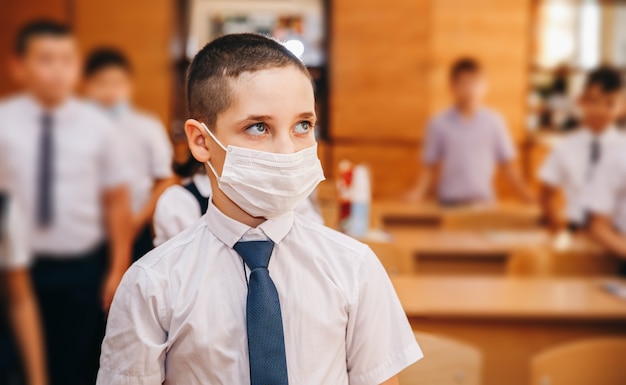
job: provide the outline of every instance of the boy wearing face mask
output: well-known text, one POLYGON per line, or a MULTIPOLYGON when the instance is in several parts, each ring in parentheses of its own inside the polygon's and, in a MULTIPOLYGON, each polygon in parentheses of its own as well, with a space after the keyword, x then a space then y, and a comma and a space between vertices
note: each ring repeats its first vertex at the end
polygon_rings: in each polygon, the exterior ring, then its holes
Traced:
POLYGON ((184 126, 194 158, 208 165, 213 193, 205 217, 134 264, 125 276, 112 305, 102 352, 98 384, 245 384, 362 385, 397 384, 396 374, 423 356, 401 306, 381 263, 367 246, 294 213, 294 209, 324 178, 316 153, 314 96, 310 78, 304 65, 278 42, 255 34, 227 35, 208 44, 197 54, 189 68, 187 86, 190 117, 184 126))
POLYGON ((165 128, 158 119, 135 108, 131 103, 133 88, 131 64, 123 53, 113 48, 100 48, 95 50, 88 56, 84 71, 86 96, 104 110, 120 128, 126 139, 128 162, 126 166, 132 177, 130 185, 132 212, 132 233, 134 237, 133 255, 135 261, 152 249, 152 240, 151 223, 159 196, 172 182, 172 174, 171 165, 173 150, 165 128))

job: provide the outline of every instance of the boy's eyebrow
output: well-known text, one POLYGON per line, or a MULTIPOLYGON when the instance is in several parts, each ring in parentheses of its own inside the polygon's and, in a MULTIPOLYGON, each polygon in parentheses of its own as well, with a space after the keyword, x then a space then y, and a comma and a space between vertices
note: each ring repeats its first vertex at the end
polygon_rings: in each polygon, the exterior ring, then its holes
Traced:
MULTIPOLYGON (((243 123, 249 122, 264 121, 269 121, 274 119, 271 116, 267 115, 251 115, 244 118, 242 119, 238 122, 243 123)), ((298 115, 299 120, 300 119, 316 119, 316 114, 313 112, 304 112, 298 115)))
POLYGON ((313 112, 304 112, 299 115, 298 118, 309 119, 314 119, 316 118, 316 114, 313 112))

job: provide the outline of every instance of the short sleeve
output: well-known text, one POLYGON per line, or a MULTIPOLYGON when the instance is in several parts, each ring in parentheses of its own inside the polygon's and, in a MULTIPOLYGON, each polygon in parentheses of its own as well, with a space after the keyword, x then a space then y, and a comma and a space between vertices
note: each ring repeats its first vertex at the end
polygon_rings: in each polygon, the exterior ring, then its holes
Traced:
POLYGON ((420 359, 423 355, 417 343, 404 311, 386 272, 373 252, 368 248, 363 260, 361 268, 358 274, 358 286, 355 300, 350 309, 347 333, 347 358, 349 381, 351 385, 377 385, 391 378, 413 363, 420 359))
POLYGON ((151 152, 152 156, 151 163, 151 168, 152 176, 156 179, 164 179, 172 176, 172 171, 171 167, 173 156, 173 148, 164 126, 159 121, 155 120, 154 128, 152 131, 152 145, 151 152))
POLYGON ((153 218, 153 226, 155 234, 154 245, 158 246, 164 243, 195 223, 201 216, 201 208, 194 196, 183 187, 178 185, 167 188, 158 199, 153 218))
POLYGON ((512 160, 515 156, 515 149, 508 131, 508 129, 503 119, 498 115, 494 115, 495 135, 495 153, 496 159, 500 162, 506 162, 512 160))
POLYGON ((431 120, 427 127, 425 140, 423 149, 422 160, 425 164, 432 165, 439 162, 443 156, 443 140, 441 131, 438 125, 435 120, 431 120))
POLYGON ((124 140, 121 130, 115 125, 107 123, 104 132, 101 150, 102 168, 101 182, 104 189, 108 189, 124 185, 129 183, 131 179, 127 168, 126 149, 128 145, 124 140))
POLYGON ((106 334, 103 342, 97 381, 97 385, 150 385, 163 383, 165 376, 165 362, 167 343, 167 331, 164 327, 166 306, 165 299, 166 288, 156 284, 142 267, 134 265, 125 274, 117 290, 108 316, 106 334))
POLYGON ((540 180, 544 183, 551 186, 556 187, 562 185, 564 182, 564 175, 563 168, 561 160, 559 148, 555 148, 550 154, 544 162, 539 171, 538 175, 540 180))
POLYGON ((22 218, 20 207, 14 199, 10 199, 7 193, 0 193, 0 269, 12 270, 13 269, 21 269, 29 267, 32 261, 31 254, 28 243, 25 224, 22 218))
POLYGON ((606 158, 606 160, 601 160, 594 172, 591 182, 587 184, 583 194, 583 204, 586 210, 590 212, 603 215, 612 216, 617 210, 620 191, 623 187, 626 174, 624 167, 621 162, 623 155, 619 153, 619 156, 611 156, 606 158))

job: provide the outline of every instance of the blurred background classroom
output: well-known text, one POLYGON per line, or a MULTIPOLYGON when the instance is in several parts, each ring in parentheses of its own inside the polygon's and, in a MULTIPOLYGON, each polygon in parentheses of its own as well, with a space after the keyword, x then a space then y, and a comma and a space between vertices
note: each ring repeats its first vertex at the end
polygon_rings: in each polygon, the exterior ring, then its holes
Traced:
MULTIPOLYGON (((186 69, 195 53, 210 40, 227 33, 256 32, 276 37, 305 62, 314 79, 319 122, 315 129, 326 178, 311 199, 326 225, 355 236, 372 247, 388 271, 426 357, 400 375, 401 385, 544 385, 626 385, 626 283, 624 276, 626 234, 619 229, 620 202, 626 190, 626 174, 607 161, 608 175, 616 196, 589 187, 596 179, 576 180, 580 218, 574 224, 567 211, 569 174, 554 182, 542 168, 567 137, 585 129, 585 108, 579 98, 597 88, 601 98, 616 92, 623 98, 624 89, 610 74, 626 74, 626 3, 618 0, 135 0, 0 0, 0 96, 8 97, 21 89, 8 64, 13 53, 15 36, 24 24, 43 17, 69 25, 76 37, 82 57, 99 47, 113 47, 123 53, 132 65, 134 105, 158 118, 172 144, 173 164, 185 164, 189 155, 183 127, 186 116, 184 81, 186 69), (445 200, 435 187, 443 168, 433 166, 447 159, 426 136, 437 130, 433 117, 445 113, 461 96, 460 80, 462 75, 480 76, 477 94, 485 93, 484 103, 507 131, 503 140, 506 155, 494 155, 496 170, 493 180, 494 198, 445 200), (596 193, 614 200, 613 213, 594 209, 596 193), (588 75, 602 66, 595 84, 588 75), (421 183, 430 166, 432 181, 421 183)), ((587 150, 565 154, 562 174, 587 172, 587 150), (582 163, 566 164, 569 158, 578 157, 582 163)), ((620 136, 626 123, 626 109, 620 106, 610 126, 620 136)), ((480 142, 469 143, 468 160, 481 157, 480 142)), ((10 371, 21 364, 8 364, 10 352, 0 350, 0 359, 10 371)), ((6 384, 22 384, 22 374, 10 374, 6 384)), ((626 146, 615 138, 615 159, 626 146)), ((186 183, 186 175, 173 178, 170 183, 186 183)), ((464 181, 462 166, 453 178, 464 181)), ((5 288, 5 306, 13 301, 5 288)))

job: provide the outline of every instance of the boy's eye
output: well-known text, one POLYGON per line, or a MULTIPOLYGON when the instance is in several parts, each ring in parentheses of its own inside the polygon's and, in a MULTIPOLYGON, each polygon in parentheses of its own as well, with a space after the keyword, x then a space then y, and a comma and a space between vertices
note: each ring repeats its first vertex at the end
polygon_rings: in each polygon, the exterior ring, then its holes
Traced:
POLYGON ((309 132, 312 126, 311 122, 306 121, 302 121, 302 122, 297 123, 295 127, 295 132, 299 134, 304 134, 309 132))
POLYGON ((259 136, 264 135, 267 131, 267 129, 265 123, 257 123, 247 127, 245 130, 247 134, 254 136, 259 136))

